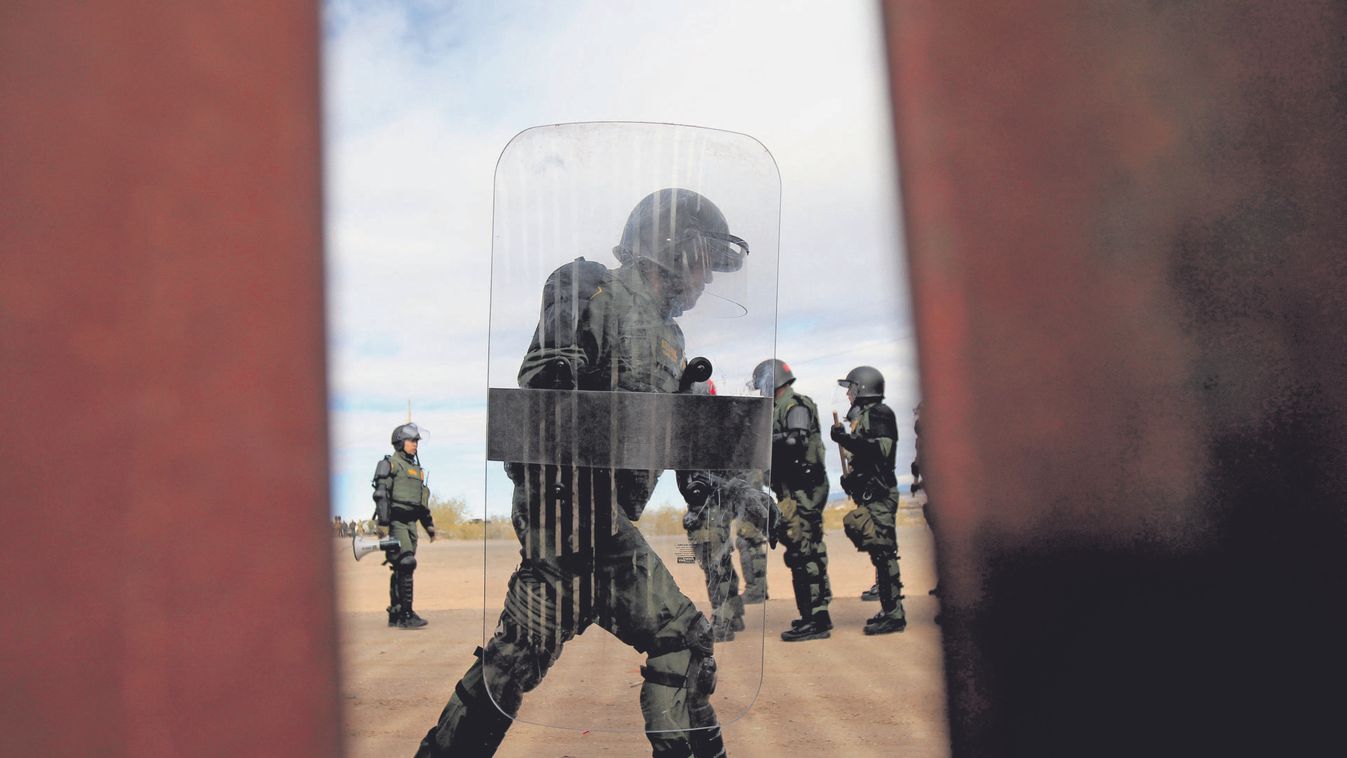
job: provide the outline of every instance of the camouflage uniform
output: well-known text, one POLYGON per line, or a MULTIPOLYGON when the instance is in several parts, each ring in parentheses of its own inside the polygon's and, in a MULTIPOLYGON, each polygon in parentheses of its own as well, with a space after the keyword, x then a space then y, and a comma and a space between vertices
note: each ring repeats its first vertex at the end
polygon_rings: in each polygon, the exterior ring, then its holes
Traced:
MULTIPOLYGON (((595 623, 647 656, 639 700, 654 757, 724 756, 719 729, 708 698, 715 685, 712 625, 680 588, 633 522, 645 507, 660 472, 539 465, 506 464, 515 487, 513 523, 521 543, 521 565, 511 577, 503 610, 493 636, 459 683, 435 727, 426 736, 418 756, 488 756, 494 754, 526 692, 537 687, 568 641, 595 623)), ((677 390, 684 361, 684 338, 667 307, 654 299, 639 267, 630 264, 613 271, 582 259, 556 272, 548 284, 542 319, 519 373, 520 387, 668 393, 677 390)))
POLYGON ((744 604, 759 604, 768 599, 767 582, 767 562, 768 538, 763 529, 744 519, 738 519, 735 526, 735 547, 739 553, 740 562, 744 579, 744 590, 742 597, 744 604))
POLYGON ((868 554, 875 569, 881 611, 867 622, 866 633, 871 634, 902 630, 906 625, 897 552, 896 516, 899 496, 895 471, 897 432, 896 418, 891 409, 877 398, 857 398, 848 414, 850 431, 839 425, 832 426, 831 436, 849 456, 851 471, 843 477, 843 486, 857 506, 844 517, 844 530, 858 550, 868 554))
MULTIPOLYGON (((785 563, 790 568, 796 603, 800 618, 797 628, 807 623, 813 624, 820 636, 832 627, 828 609, 832 594, 827 574, 827 552, 823 537, 823 511, 829 491, 817 407, 809 397, 798 393, 789 384, 779 389, 774 404, 772 486, 784 518, 784 532, 781 536, 785 547, 785 563), (793 409, 796 414, 807 410, 807 422, 801 432, 803 440, 788 443, 791 428, 787 423, 793 409)), ((793 633, 788 631, 782 637, 789 640, 793 633)))
MULTIPOLYGON (((716 641, 733 640, 735 631, 743 630, 743 606, 748 600, 739 594, 739 577, 735 571, 731 555, 732 526, 738 521, 738 535, 748 531, 761 537, 769 519, 773 504, 761 488, 761 472, 678 472, 679 486, 689 506, 684 525, 699 565, 705 571, 716 641)), ((756 591, 758 603, 766 596, 765 574, 755 578, 759 586, 746 585, 750 591, 756 591)), ((750 558, 740 546, 742 564, 750 566, 750 558)), ((768 539, 764 535, 761 546, 764 564, 768 539)))
POLYGON ((744 585, 742 600, 744 604, 758 604, 768 599, 767 578, 767 556, 769 539, 763 527, 752 519, 738 517, 735 526, 735 546, 738 551, 742 570, 744 585))

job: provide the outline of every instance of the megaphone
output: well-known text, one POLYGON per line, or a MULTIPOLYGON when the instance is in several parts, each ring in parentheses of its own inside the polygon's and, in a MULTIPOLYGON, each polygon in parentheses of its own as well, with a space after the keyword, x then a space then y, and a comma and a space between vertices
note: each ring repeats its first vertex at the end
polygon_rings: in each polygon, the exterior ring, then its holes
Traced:
POLYGON ((373 552, 380 552, 399 547, 399 541, 391 536, 382 538, 372 535, 352 535, 352 548, 355 559, 360 560, 363 556, 373 552))

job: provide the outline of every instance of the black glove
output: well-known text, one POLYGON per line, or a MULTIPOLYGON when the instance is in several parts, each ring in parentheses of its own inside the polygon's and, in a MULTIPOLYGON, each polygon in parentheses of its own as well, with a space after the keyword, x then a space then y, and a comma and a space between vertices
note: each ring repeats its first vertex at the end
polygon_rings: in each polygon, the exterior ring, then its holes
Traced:
POLYGON ((832 440, 839 443, 844 439, 850 439, 851 435, 845 431, 842 425, 839 424, 831 426, 830 430, 830 436, 832 440))
POLYGON ((569 362, 562 358, 558 358, 548 363, 538 374, 533 385, 540 388, 549 389, 576 389, 576 382, 574 372, 569 362))
POLYGON ((855 471, 851 471, 841 477, 840 483, 845 493, 854 500, 858 500, 861 482, 861 475, 855 471))
POLYGON ((700 528, 702 519, 699 511, 689 510, 685 515, 683 519, 683 524, 685 531, 692 532, 700 528))

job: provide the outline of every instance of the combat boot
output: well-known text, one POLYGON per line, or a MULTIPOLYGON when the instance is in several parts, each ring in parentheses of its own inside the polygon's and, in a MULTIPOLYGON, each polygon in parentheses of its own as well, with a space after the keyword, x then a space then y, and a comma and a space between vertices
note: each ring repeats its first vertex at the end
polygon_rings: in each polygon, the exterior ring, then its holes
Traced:
POLYGON ((863 601, 878 601, 880 597, 877 583, 872 585, 872 587, 862 592, 859 598, 863 601))
POLYGON ((864 634, 870 636, 904 631, 907 625, 905 617, 895 617, 888 615, 882 615, 870 620, 865 626, 863 630, 864 634))
POLYGON ((412 610, 408 609, 401 617, 395 626, 401 629, 418 629, 428 625, 427 621, 418 615, 412 610))
POLYGON ((386 608, 388 619, 387 623, 389 627, 398 627, 402 615, 400 606, 390 606, 386 608))
POLYGON ((888 563, 897 561, 895 555, 875 554, 871 556, 877 572, 877 588, 881 605, 880 613, 868 620, 863 630, 865 635, 874 635, 900 632, 906 629, 905 614, 902 609, 901 581, 895 582, 888 570, 888 563))
POLYGON ((726 642, 734 640, 735 636, 735 631, 730 623, 726 623, 716 622, 713 627, 713 638, 715 642, 726 642))
POLYGON ((817 639, 826 639, 830 637, 830 632, 833 627, 830 616, 829 611, 821 611, 814 614, 810 620, 798 626, 792 624, 792 628, 781 633, 781 640, 789 642, 817 639))

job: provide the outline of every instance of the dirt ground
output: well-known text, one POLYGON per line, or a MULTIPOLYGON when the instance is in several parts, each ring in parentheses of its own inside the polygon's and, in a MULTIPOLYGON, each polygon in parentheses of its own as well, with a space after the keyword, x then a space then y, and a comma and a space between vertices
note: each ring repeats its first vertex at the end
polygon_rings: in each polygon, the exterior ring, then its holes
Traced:
MULTIPOLYGON (((873 568, 839 531, 827 533, 834 628, 831 639, 785 644, 778 635, 796 615, 780 547, 769 555, 769 602, 749 607, 747 631, 715 647, 721 675, 713 701, 723 725, 727 752, 735 758, 763 756, 870 756, 941 757, 949 755, 939 628, 932 621, 939 603, 927 594, 934 580, 930 533, 917 515, 898 530, 909 626, 905 633, 866 638, 860 629, 879 604, 859 601, 858 594, 873 582, 873 568)), ((348 540, 335 546, 346 743, 349 757, 411 755, 449 698, 456 681, 471 662, 474 648, 483 643, 484 600, 492 629, 500 612, 506 578, 517 560, 517 543, 503 541, 426 540, 423 535, 418 553, 416 608, 431 623, 422 630, 397 630, 386 626, 388 572, 377 553, 354 562, 348 540)), ((497 756, 539 758, 649 755, 638 704, 642 657, 596 626, 571 642, 539 688, 530 694, 497 756)), ((680 538, 654 537, 650 540, 689 596, 710 614, 700 570, 674 559, 680 538)))

